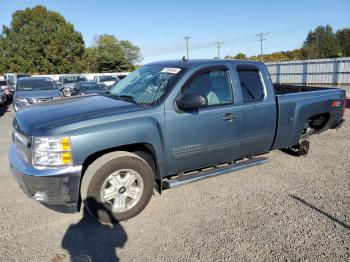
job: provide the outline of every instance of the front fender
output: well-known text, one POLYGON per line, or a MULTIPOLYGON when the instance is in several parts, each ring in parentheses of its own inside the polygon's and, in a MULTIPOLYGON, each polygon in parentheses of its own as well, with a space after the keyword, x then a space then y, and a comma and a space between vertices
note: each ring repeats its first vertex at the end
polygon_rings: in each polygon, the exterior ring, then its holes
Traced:
POLYGON ((155 152, 158 166, 163 167, 163 141, 161 124, 157 118, 148 116, 119 120, 111 122, 94 125, 90 127, 84 127, 83 130, 74 130, 71 135, 72 139, 73 161, 75 165, 82 165, 89 156, 98 152, 122 146, 142 143, 151 145, 155 152))

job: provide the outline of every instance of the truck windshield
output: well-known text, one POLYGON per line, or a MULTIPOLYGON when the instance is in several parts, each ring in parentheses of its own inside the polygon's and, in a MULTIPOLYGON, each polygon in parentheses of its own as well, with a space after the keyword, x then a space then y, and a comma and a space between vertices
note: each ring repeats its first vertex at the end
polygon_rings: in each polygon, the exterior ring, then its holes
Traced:
POLYGON ((147 65, 142 67, 130 74, 125 78, 118 82, 114 84, 110 92, 112 96, 129 97, 136 103, 145 105, 154 106, 158 103, 165 94, 169 85, 176 79, 176 75, 182 70, 179 68, 167 67, 160 65, 147 65))
POLYGON ((57 89, 56 85, 54 84, 53 80, 49 79, 31 79, 29 80, 20 80, 18 81, 16 90, 19 91, 23 91, 42 90, 50 90, 57 89))

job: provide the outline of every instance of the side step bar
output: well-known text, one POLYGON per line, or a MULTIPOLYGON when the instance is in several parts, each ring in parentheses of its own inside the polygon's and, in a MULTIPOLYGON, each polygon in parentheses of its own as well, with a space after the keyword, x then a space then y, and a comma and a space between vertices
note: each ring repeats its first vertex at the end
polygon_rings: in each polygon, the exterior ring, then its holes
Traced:
POLYGON ((186 175, 182 175, 175 178, 163 181, 163 186, 168 189, 176 187, 197 181, 224 174, 242 170, 268 162, 270 160, 266 157, 257 157, 240 162, 221 167, 211 169, 211 170, 202 171, 197 173, 186 175))

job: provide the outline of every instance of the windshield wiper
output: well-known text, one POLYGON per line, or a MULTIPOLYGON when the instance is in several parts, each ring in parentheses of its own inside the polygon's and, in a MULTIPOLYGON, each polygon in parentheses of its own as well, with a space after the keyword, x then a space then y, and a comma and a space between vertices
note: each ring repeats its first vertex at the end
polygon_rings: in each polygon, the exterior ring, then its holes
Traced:
POLYGON ((122 94, 118 95, 114 95, 110 94, 110 96, 115 97, 113 98, 124 100, 126 99, 135 104, 137 104, 137 103, 132 95, 126 95, 122 94))

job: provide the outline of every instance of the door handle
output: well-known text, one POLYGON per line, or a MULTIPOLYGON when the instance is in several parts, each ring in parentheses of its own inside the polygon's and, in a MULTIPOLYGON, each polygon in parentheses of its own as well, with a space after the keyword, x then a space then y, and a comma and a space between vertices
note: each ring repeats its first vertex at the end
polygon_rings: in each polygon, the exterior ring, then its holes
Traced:
POLYGON ((229 121, 231 122, 238 118, 238 116, 236 116, 231 113, 226 113, 222 118, 222 120, 229 121))

